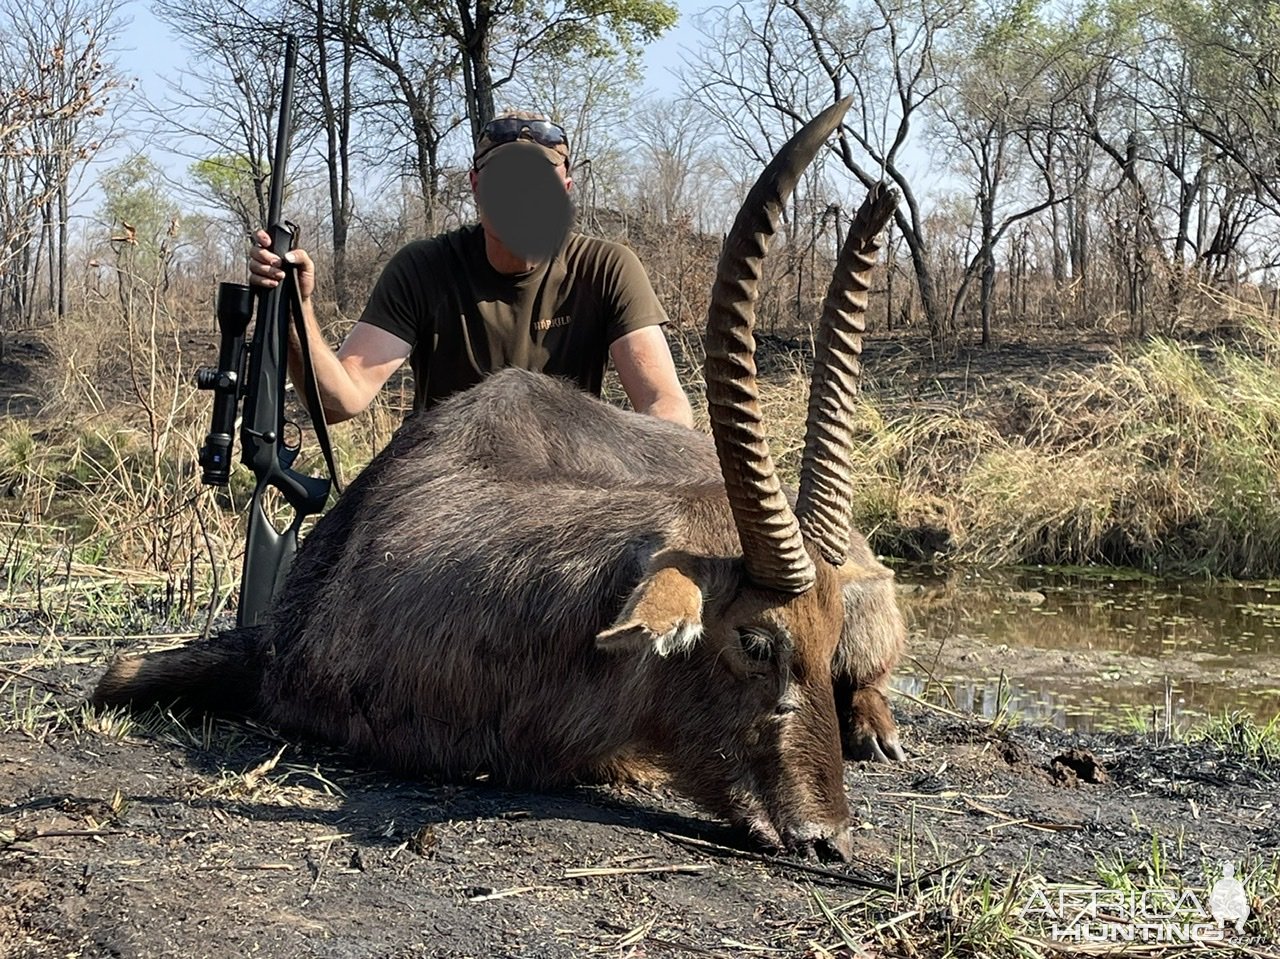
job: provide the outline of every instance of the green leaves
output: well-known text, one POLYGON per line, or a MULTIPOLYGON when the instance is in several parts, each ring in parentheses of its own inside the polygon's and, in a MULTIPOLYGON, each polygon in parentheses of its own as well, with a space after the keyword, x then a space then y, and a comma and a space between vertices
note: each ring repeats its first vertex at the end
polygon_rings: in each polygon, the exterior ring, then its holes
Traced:
POLYGON ((233 214, 247 232, 257 228, 263 219, 260 210, 260 198, 265 192, 264 185, 270 177, 270 166, 264 162, 260 165, 243 156, 232 155, 206 158, 190 165, 189 174, 201 190, 219 207, 233 214))
POLYGON ((138 269, 153 263, 177 209, 168 196, 159 169, 143 154, 135 153, 107 171, 100 177, 100 185, 105 197, 97 215, 110 233, 118 252, 128 251, 131 264, 138 269))

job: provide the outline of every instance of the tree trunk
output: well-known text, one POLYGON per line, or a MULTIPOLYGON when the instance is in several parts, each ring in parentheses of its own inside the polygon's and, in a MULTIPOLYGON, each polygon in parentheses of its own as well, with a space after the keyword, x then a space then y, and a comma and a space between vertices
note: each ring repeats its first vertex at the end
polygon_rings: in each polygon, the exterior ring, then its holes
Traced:
POLYGON ((989 187, 984 190, 980 200, 982 239, 982 270, 980 290, 981 346, 988 347, 991 343, 991 320, 994 304, 995 274, 995 193, 998 180, 998 160, 988 166, 989 187))
MULTIPOLYGON (((319 89, 326 141, 326 163, 328 178, 335 298, 339 310, 347 314, 352 307, 347 265, 347 247, 351 210, 350 167, 350 122, 352 110, 352 70, 354 51, 350 42, 342 41, 338 93, 336 103, 329 70, 329 48, 325 41, 326 20, 323 0, 317 0, 316 36, 319 78, 319 89)), ((345 24, 350 11, 342 4, 340 16, 343 20, 339 35, 345 38, 349 34, 345 24)))
POLYGON ((57 317, 62 318, 67 314, 67 260, 69 217, 69 204, 65 179, 59 184, 58 195, 58 210, 59 208, 57 265, 58 283, 57 317))
MULTIPOLYGON (((935 279, 929 265, 926 244, 922 236, 913 229, 902 213, 897 212, 895 218, 909 251, 920 297, 921 309, 925 316, 931 342, 937 345, 941 344, 943 333, 943 322, 944 312, 937 289, 935 279)), ((908 197, 909 205, 912 200, 908 197)))
POLYGON ((1062 241, 1062 235, 1065 230, 1056 204, 1050 208, 1052 253, 1052 267, 1054 284, 1056 289, 1061 290, 1066 284, 1068 279, 1066 255, 1062 241))
MULTIPOLYGON (((886 287, 885 308, 886 330, 891 333, 894 328, 893 314, 895 294, 894 284, 896 269, 896 245, 894 241, 894 223, 891 219, 887 227, 885 244, 886 254, 886 287)), ((844 245, 837 229, 838 250, 844 245)))
POLYGON ((474 10, 468 0, 456 0, 463 35, 459 38, 463 54, 463 73, 468 115, 471 121, 473 142, 478 138, 481 130, 495 115, 490 54, 490 30, 492 15, 488 0, 475 0, 474 10))
POLYGON ((984 261, 981 282, 981 346, 990 347, 992 340, 992 317, 994 300, 995 278, 995 262, 994 251, 988 246, 984 251, 984 261))
POLYGON ((50 198, 42 207, 42 236, 37 264, 37 276, 46 254, 48 262, 47 283, 47 297, 45 307, 46 314, 54 310, 57 299, 56 285, 58 276, 56 265, 57 252, 56 247, 56 218, 54 214, 54 196, 50 198))

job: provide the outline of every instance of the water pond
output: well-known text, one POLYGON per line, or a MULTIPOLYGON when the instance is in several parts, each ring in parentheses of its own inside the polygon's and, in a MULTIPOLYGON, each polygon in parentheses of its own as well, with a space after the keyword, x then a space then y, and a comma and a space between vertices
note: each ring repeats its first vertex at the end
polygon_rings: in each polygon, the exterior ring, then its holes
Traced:
POLYGON ((1246 583, 1229 581, 1156 579, 1121 570, 1104 572, 1067 570, 955 571, 942 575, 930 570, 900 568, 897 572, 901 604, 910 629, 909 652, 894 685, 909 695, 993 719, 1005 711, 1022 718, 1077 730, 1185 727, 1203 716, 1241 709, 1265 724, 1280 714, 1280 581, 1246 583))

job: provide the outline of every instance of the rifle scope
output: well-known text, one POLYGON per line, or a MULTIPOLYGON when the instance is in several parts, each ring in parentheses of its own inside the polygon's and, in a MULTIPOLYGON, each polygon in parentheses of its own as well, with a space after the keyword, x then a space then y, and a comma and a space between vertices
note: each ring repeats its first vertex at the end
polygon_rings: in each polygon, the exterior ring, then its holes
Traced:
POLYGON ((199 367, 196 372, 196 384, 199 389, 214 391, 212 424, 198 458, 202 471, 202 483, 209 485, 228 485, 233 437, 240 396, 244 388, 243 377, 245 333, 254 312, 254 297, 251 288, 244 284, 221 282, 219 286, 216 309, 218 324, 221 331, 218 367, 199 367))

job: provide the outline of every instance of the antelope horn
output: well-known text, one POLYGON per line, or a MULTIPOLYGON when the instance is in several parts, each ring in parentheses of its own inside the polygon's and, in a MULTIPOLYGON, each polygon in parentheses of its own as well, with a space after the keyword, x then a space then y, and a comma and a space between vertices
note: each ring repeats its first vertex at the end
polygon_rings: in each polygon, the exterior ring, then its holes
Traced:
POLYGON ((881 183, 873 187, 851 223, 828 290, 815 343, 814 373, 809 396, 806 432, 796 513, 802 534, 814 542, 827 562, 840 566, 848 555, 852 493, 851 460, 853 444, 852 423, 855 396, 861 375, 860 359, 871 273, 879 251, 879 234, 898 205, 899 193, 881 183))
POLYGON ((790 593, 802 593, 813 585, 816 575, 796 519, 785 497, 768 447, 758 395, 752 326, 763 258, 785 204, 801 174, 846 113, 852 98, 847 98, 818 115, 786 143, 749 192, 724 243, 709 306, 705 376, 711 426, 748 576, 758 585, 790 593))

